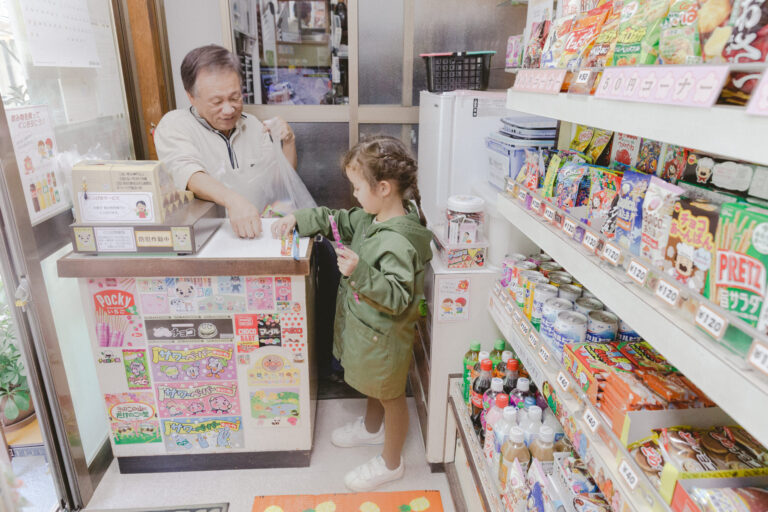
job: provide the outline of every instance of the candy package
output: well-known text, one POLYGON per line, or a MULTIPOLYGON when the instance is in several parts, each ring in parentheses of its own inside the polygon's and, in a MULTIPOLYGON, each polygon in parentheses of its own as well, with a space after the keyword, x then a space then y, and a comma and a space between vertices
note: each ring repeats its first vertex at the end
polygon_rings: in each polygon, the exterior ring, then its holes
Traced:
POLYGON ((624 3, 614 57, 614 65, 621 66, 631 66, 647 64, 655 64, 658 57, 658 47, 661 24, 668 10, 670 0, 635 0, 624 3))
POLYGON ((751 184, 754 171, 754 166, 745 163, 732 161, 692 151, 687 155, 685 168, 683 172, 682 180, 689 183, 693 183, 738 195, 745 196, 751 184))
POLYGON ((570 149, 584 153, 587 149, 594 135, 595 131, 593 128, 582 125, 577 125, 575 134, 570 144, 570 149))
POLYGON ((674 0, 667 15, 662 23, 659 45, 659 64, 697 64, 702 62, 697 16, 699 7, 698 0, 674 0))
POLYGON ((643 203, 648 186, 652 176, 630 170, 624 172, 622 179, 617 202, 617 209, 615 235, 620 247, 627 249, 633 254, 639 254, 641 241, 643 203))
POLYGON ((516 182, 531 190, 538 190, 543 185, 546 169, 545 164, 545 160, 547 156, 547 150, 531 148, 524 149, 524 162, 516 178, 516 182))
POLYGON ((649 259, 657 267, 662 267, 672 218, 674 204, 682 193, 682 189, 676 186, 663 181, 654 176, 650 181, 643 204, 641 255, 649 259))
POLYGON ((603 232, 603 227, 609 215, 611 207, 616 205, 616 198, 618 194, 619 184, 621 180, 620 176, 610 170, 597 167, 592 167, 590 170, 590 190, 588 214, 588 225, 598 229, 604 234, 612 238, 614 234, 612 229, 607 229, 603 232))
POLYGON ((704 0, 700 5, 698 15, 698 25, 700 42, 702 49, 702 56, 705 62, 722 63, 727 62, 722 54, 724 47, 732 32, 733 26, 730 20, 733 14, 733 0, 704 0))
POLYGON ((610 154, 609 145, 613 135, 613 132, 609 130, 599 129, 595 129, 592 139, 586 151, 586 154, 592 163, 599 165, 603 165, 610 162, 604 161, 610 159, 606 156, 610 154))
POLYGON ((544 44, 547 40, 551 21, 545 20, 532 23, 528 44, 526 46, 523 64, 523 68, 539 68, 541 64, 541 56, 544 44))
POLYGON ((584 179, 588 182, 588 165, 579 163, 568 163, 562 169, 555 185, 555 191, 554 196, 557 207, 569 211, 577 207, 582 207, 580 190, 584 179))
POLYGON ((667 143, 663 143, 659 158, 659 162, 656 169, 656 176, 675 185, 682 175, 685 168, 685 149, 679 146, 667 143))
POLYGON ((698 505, 701 512, 725 512, 734 510, 745 511, 759 511, 768 510, 768 488, 750 487, 740 487, 736 488, 693 488, 691 494, 698 505))
POLYGON ((591 10, 583 15, 574 22, 571 30, 567 38, 564 49, 559 60, 558 67, 572 69, 581 67, 583 61, 589 53, 611 8, 611 3, 606 4, 591 10))
POLYGON ((586 163, 585 154, 570 150, 557 152, 552 154, 548 164, 543 187, 543 197, 554 197, 555 189, 559 176, 560 170, 568 163, 586 163))
POLYGON ((507 42, 505 68, 508 69, 515 69, 520 67, 521 65, 523 50, 522 46, 523 44, 523 35, 515 35, 509 37, 507 42))
POLYGON ((549 35, 542 51, 541 64, 541 68, 552 68, 557 67, 560 57, 564 49, 567 40, 567 36, 570 31, 575 15, 567 15, 559 18, 554 21, 550 28, 549 35))
POLYGON ((640 147, 641 139, 636 136, 627 134, 615 133, 611 154, 611 167, 616 168, 622 168, 623 170, 636 166, 640 147), (617 166, 616 164, 622 164, 617 166))
POLYGON ((613 1, 613 7, 611 12, 604 23, 589 52, 584 62, 584 67, 603 67, 613 64, 613 56, 618 34, 621 15, 621 10, 622 4, 620 0, 613 1))
POLYGON ((645 138, 641 142, 636 167, 639 171, 650 174, 654 174, 657 168, 661 150, 662 144, 661 142, 645 138))
MULTIPOLYGON (((768 0, 741 0, 738 15, 734 23, 733 30, 728 39, 723 50, 723 57, 731 63, 765 62, 768 55, 768 0)), ((760 72, 732 72, 721 94, 721 98, 725 103, 743 105, 747 102, 760 77, 760 72)))
POLYGON ((635 461, 648 478, 657 488, 661 488, 661 475, 665 461, 656 436, 652 436, 633 443, 628 446, 628 450, 635 461))

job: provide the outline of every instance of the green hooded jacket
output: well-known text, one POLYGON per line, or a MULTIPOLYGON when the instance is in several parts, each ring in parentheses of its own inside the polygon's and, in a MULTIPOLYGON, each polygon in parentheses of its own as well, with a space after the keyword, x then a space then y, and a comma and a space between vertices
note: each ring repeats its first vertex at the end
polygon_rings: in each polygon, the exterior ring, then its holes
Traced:
POLYGON ((432 256, 430 244, 432 233, 420 223, 417 208, 410 207, 407 214, 378 223, 373 222, 375 216, 358 207, 348 210, 332 210, 323 207, 296 211, 297 228, 301 237, 320 233, 333 241, 329 215, 333 215, 338 226, 341 241, 359 256, 359 263, 350 277, 342 277, 337 297, 333 353, 343 364, 346 382, 365 395, 380 399, 395 399, 404 393, 415 336, 415 325, 419 315, 418 303, 423 294, 424 269, 432 256))

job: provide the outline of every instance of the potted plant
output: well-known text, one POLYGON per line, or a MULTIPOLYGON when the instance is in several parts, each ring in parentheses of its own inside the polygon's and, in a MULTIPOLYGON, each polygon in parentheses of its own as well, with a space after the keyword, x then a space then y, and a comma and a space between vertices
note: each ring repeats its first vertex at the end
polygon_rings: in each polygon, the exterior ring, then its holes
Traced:
POLYGON ((20 351, 16 344, 15 327, 11 316, 9 307, 5 300, 4 284, 0 281, 0 423, 6 431, 18 428, 33 420, 34 408, 31 400, 28 382, 20 351))

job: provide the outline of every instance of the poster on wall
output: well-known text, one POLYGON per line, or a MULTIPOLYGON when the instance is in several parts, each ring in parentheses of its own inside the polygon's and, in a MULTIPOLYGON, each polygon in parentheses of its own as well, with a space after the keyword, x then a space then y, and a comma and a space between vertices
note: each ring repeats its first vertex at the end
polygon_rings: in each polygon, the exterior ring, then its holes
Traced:
POLYGON ((162 420, 163 435, 167 452, 176 453, 192 450, 198 451, 205 450, 235 449, 244 447, 242 421, 241 417, 228 417, 215 418, 186 418, 162 420))
POLYGON ((61 212, 68 210, 72 206, 61 177, 56 160, 58 152, 49 109, 45 104, 36 106, 14 107, 6 109, 10 133, 15 152, 25 198, 32 225, 35 225, 61 212))
POLYGON ((470 283, 468 279, 456 278, 458 279, 442 279, 439 281, 437 306, 438 312, 438 321, 465 321, 469 319, 470 283))
POLYGON ((92 68, 101 66, 96 47, 95 31, 89 11, 87 0, 24 0, 20 5, 34 66, 80 67, 92 68))
POLYGON ((149 352, 150 366, 152 370, 152 379, 155 383, 162 382, 194 382, 227 381, 236 380, 236 365, 233 356, 234 349, 232 344, 209 344, 197 345, 163 345, 151 347, 149 352))
POLYGON ((203 384, 185 383, 165 383, 156 385, 157 402, 160 418, 171 418, 181 416, 187 417, 202 416, 227 416, 240 414, 240 403, 237 382, 227 382, 203 384))
POLYGON ((132 393, 106 394, 105 399, 113 440, 116 445, 133 444, 140 444, 161 442, 158 420, 154 405, 154 398, 151 392, 138 392, 132 393))
POLYGON ((143 321, 137 309, 136 296, 136 280, 132 278, 90 278, 88 282, 88 289, 94 306, 96 339, 98 347, 126 347, 143 346, 146 341, 143 321))
POLYGON ((300 414, 299 405, 299 388, 262 388, 251 391, 250 396, 251 416, 257 420, 257 425, 261 427, 270 427, 297 426, 300 414))

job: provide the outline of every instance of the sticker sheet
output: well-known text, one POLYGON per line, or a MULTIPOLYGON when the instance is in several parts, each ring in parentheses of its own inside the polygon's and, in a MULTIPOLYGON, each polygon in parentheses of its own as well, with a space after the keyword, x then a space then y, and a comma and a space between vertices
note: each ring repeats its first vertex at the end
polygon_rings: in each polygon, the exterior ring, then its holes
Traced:
POLYGON ((279 317, 280 321, 282 341, 282 346, 288 348, 295 354, 306 352, 306 324, 304 314, 300 312, 289 311, 281 313, 279 317))
POLYGON ((278 354, 268 354, 261 357, 255 357, 253 365, 248 370, 248 387, 254 387, 277 386, 298 386, 300 382, 300 370, 292 361, 278 354))
POLYGON ((137 390, 151 389, 151 381, 147 359, 146 350, 123 350, 123 361, 128 389, 137 390))
POLYGON ((241 417, 229 416, 217 418, 183 418, 162 420, 162 431, 166 449, 168 453, 182 453, 188 451, 235 449, 244 447, 244 437, 241 417))
POLYGON ((116 445, 153 443, 161 441, 158 419, 154 404, 154 398, 151 392, 138 392, 134 393, 108 394, 104 396, 108 413, 113 440, 116 445))
POLYGON ((235 334, 237 342, 237 349, 238 353, 249 353, 254 351, 259 348, 258 314, 237 314, 235 317, 235 334))
POLYGON ((264 427, 297 426, 300 414, 299 407, 299 387, 295 388, 262 388, 250 391, 251 416, 257 420, 257 426, 264 427))
POLYGON ((269 311, 275 309, 273 277, 246 277, 247 304, 249 311, 269 311))
POLYGON ((468 279, 441 279, 439 283, 438 294, 438 321, 464 321, 469 319, 470 283, 468 279))
POLYGON ((236 366, 233 356, 234 350, 232 344, 198 344, 196 345, 163 345, 151 347, 149 351, 150 366, 152 371, 152 379, 156 382, 189 382, 228 381, 236 379, 236 366))
POLYGON ((263 315, 257 315, 257 327, 260 347, 272 347, 281 346, 281 331, 280 318, 278 314, 265 314, 263 315))
POLYGON ((160 418, 207 416, 227 416, 240 414, 240 405, 237 382, 227 382, 204 384, 182 383, 164 383, 156 385, 156 394, 160 418))

